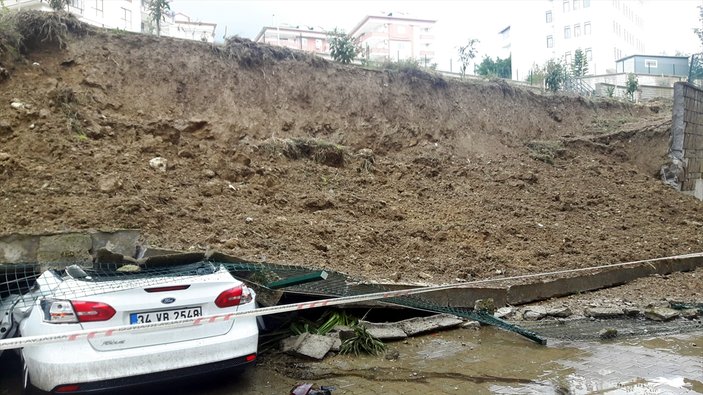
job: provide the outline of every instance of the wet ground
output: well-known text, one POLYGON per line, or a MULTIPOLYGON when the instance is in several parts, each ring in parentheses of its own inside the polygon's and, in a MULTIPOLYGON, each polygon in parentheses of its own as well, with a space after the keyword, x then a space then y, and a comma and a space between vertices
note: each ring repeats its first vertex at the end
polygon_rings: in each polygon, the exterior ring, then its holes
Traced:
MULTIPOLYGON (((487 393, 510 394, 522 393, 559 394, 654 394, 703 393, 703 330, 700 326, 676 335, 664 334, 651 335, 643 330, 641 335, 606 341, 594 340, 552 340, 548 346, 537 345, 513 334, 492 328, 460 329, 423 336, 389 344, 389 350, 397 351, 398 360, 387 360, 384 356, 370 357, 335 356, 317 364, 275 354, 263 354, 259 366, 238 377, 228 376, 209 378, 173 386, 145 389, 143 393, 228 395, 233 394, 287 394, 297 382, 310 382, 335 387, 333 394, 450 394, 487 393)), ((16 359, 5 356, 0 361, 0 395, 19 395, 19 368, 16 359)))

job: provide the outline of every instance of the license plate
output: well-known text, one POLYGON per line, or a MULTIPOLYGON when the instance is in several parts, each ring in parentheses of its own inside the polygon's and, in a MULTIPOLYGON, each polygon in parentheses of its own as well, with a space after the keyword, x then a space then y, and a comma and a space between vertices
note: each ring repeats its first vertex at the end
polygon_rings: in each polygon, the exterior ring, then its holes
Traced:
POLYGON ((130 313, 130 324, 139 324, 161 322, 200 317, 202 316, 202 307, 191 307, 189 308, 185 308, 165 310, 146 312, 130 313))

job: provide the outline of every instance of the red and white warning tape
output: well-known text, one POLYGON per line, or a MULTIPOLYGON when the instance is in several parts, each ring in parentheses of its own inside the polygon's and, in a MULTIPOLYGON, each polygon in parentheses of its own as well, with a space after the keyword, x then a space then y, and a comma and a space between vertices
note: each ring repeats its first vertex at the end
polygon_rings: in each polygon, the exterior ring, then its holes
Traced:
POLYGON ((468 282, 381 292, 320 300, 312 302, 306 302, 258 308, 247 311, 206 316, 202 317, 155 323, 137 324, 120 326, 98 330, 84 330, 52 335, 30 336, 0 340, 0 350, 12 349, 35 345, 66 341, 72 341, 102 337, 108 337, 116 334, 123 333, 194 326, 239 318, 261 316, 300 310, 377 300, 433 292, 448 289, 466 288, 479 284, 494 282, 525 279, 611 268, 644 264, 665 260, 698 257, 703 255, 700 253, 614 264, 584 268, 490 279, 468 282))

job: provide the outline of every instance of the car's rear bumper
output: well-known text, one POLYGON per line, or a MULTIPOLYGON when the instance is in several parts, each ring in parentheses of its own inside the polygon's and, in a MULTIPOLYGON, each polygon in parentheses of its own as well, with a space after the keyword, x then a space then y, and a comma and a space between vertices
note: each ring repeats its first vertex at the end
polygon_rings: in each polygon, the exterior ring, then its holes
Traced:
MULTIPOLYGON (((96 351, 86 339, 25 347, 22 352, 33 385, 43 391, 51 391, 62 385, 85 383, 115 382, 127 382, 136 377, 140 377, 192 368, 198 371, 200 366, 216 364, 225 361, 234 361, 257 352, 258 342, 258 328, 254 316, 237 319, 230 333, 223 335, 157 345, 110 351, 96 351)), ((139 336, 137 331, 133 336, 139 336)))
POLYGON ((210 375, 229 370, 243 369, 254 364, 255 360, 256 354, 249 355, 228 360, 185 368, 121 378, 85 383, 75 383, 78 388, 73 391, 66 391, 67 386, 62 386, 56 387, 52 393, 57 393, 55 390, 63 388, 60 394, 88 394, 105 391, 109 391, 121 389, 129 387, 154 384, 169 381, 186 379, 190 377, 202 375, 210 375))

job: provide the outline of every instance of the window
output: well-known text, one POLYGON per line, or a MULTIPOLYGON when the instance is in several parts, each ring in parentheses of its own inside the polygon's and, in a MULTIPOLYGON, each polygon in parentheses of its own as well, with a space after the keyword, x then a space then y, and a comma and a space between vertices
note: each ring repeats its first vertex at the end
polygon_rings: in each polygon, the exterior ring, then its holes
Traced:
POLYGON ((552 21, 552 11, 546 11, 546 23, 551 23, 552 21))
POLYGON ((121 7, 121 19, 123 26, 125 30, 130 30, 132 25, 132 14, 131 10, 121 7))
POLYGON ((565 39, 569 39, 571 36, 571 26, 565 26, 564 29, 564 37, 565 39))
POLYGON ((305 37, 301 38, 301 44, 303 47, 307 47, 308 43, 308 42, 307 38, 303 38, 305 37))
POLYGON ((575 26, 574 24, 574 32, 573 30, 574 37, 578 37, 581 36, 581 26, 580 24, 576 24, 575 26))
POLYGON ((553 48, 553 38, 550 34, 548 37, 547 35, 547 48, 553 48))
POLYGON ((586 60, 588 61, 592 61, 592 49, 590 48, 586 48, 585 52, 586 60))
POLYGON ((315 42, 315 46, 316 50, 321 50, 322 48, 322 40, 320 39, 316 39, 315 42))
POLYGON ((405 26, 400 25, 396 27, 396 32, 399 34, 405 34, 405 26))
POLYGON ((103 0, 95 0, 95 12, 96 16, 102 18, 103 16, 103 0))
POLYGON ((591 35, 591 23, 589 22, 585 22, 583 27, 584 29, 584 35, 591 35))
POLYGON ((84 8, 84 0, 71 0, 70 3, 70 7, 77 8, 82 15, 84 8))
POLYGON ((649 59, 645 59, 644 62, 645 67, 650 68, 657 68, 657 60, 649 59))
POLYGON ((590 0, 583 0, 583 8, 587 8, 590 7, 590 0))
POLYGON ((570 0, 564 0, 563 3, 563 10, 564 12, 568 12, 570 9, 570 0))
POLYGON ((572 63, 572 56, 571 52, 566 52, 564 56, 565 62, 568 66, 569 65, 572 63))
POLYGON ((573 0, 573 10, 575 10, 579 9, 581 4, 580 0, 573 0))

